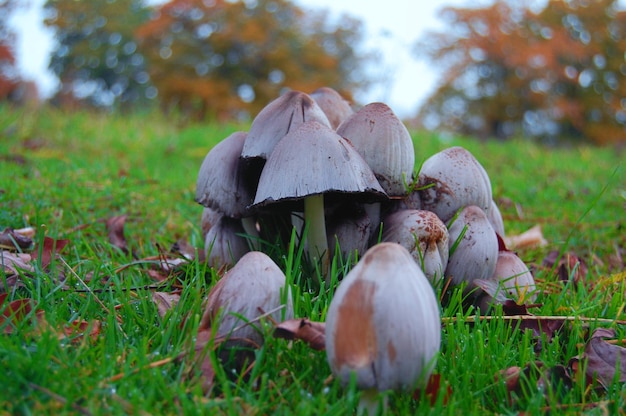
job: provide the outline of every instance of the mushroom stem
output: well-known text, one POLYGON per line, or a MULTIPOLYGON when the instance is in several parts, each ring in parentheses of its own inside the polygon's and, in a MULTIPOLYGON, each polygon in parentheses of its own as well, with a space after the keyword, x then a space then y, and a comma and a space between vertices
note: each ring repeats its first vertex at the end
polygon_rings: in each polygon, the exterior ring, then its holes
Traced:
MULTIPOLYGON (((372 389, 363 390, 359 399, 357 411, 357 415, 361 416, 364 414, 368 416, 374 416, 378 414, 380 399, 379 395, 379 391, 375 388, 370 388, 372 389)), ((382 401, 382 412, 379 414, 385 414, 387 407, 387 396, 385 395, 382 401)))
POLYGON ((371 228, 371 233, 370 238, 376 239, 380 230, 380 209, 381 205, 378 201, 373 203, 367 203, 363 205, 364 209, 368 216, 370 220, 371 228))
POLYGON ((248 237, 248 241, 254 250, 258 250, 259 246, 259 241, 260 235, 256 227, 256 221, 254 217, 242 217, 241 222, 242 226, 245 232, 248 237))
POLYGON ((328 246, 324 213, 324 198, 323 194, 319 194, 304 197, 304 206, 305 224, 308 224, 308 232, 307 236, 308 246, 308 251, 312 262, 320 261, 320 264, 323 276, 328 282, 329 268, 329 263, 328 246))

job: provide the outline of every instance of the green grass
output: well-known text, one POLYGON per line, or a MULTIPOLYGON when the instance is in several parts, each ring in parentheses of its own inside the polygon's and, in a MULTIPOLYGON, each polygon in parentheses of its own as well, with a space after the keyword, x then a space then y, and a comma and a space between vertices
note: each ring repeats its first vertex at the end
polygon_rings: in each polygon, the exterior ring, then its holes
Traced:
MULTIPOLYGON (((62 257, 72 270, 58 260, 47 273, 38 269, 25 287, 12 289, 8 299, 32 298, 45 314, 46 327, 32 319, 24 321, 12 335, 0 335, 0 408, 8 414, 50 414, 87 412, 93 414, 353 414, 359 393, 332 380, 324 353, 310 350, 304 343, 268 338, 247 378, 233 376, 229 370, 218 365, 214 393, 206 398, 194 373, 196 367, 190 358, 149 366, 188 351, 196 332, 204 298, 216 279, 216 273, 194 260, 160 291, 173 290, 174 282, 181 291, 181 302, 162 320, 146 286, 154 284, 141 265, 118 269, 134 260, 110 245, 103 221, 114 215, 129 214, 125 232, 130 247, 141 258, 155 255, 182 238, 201 250, 200 207, 193 201, 197 171, 207 151, 239 126, 184 124, 180 120, 152 113, 127 116, 61 112, 49 109, 27 111, 1 107, 0 112, 0 227, 33 226, 50 237, 71 240, 62 257), (77 319, 103 322, 99 336, 70 342, 57 336, 58 329, 77 319), (88 283, 90 294, 74 273, 88 283)), ((534 270, 541 287, 551 288, 540 294, 535 314, 626 319, 626 279, 615 251, 626 248, 626 167, 616 149, 578 146, 554 149, 522 141, 502 143, 443 138, 431 133, 414 134, 417 162, 452 144, 464 146, 476 156, 490 175, 495 198, 501 207, 507 233, 515 234, 541 223, 549 246, 518 253, 534 270), (554 290, 554 275, 539 265, 549 250, 574 251, 589 264, 588 287, 567 285, 554 290)), ((583 404, 602 402, 610 415, 626 409, 626 386, 616 381, 608 389, 592 390, 577 380, 571 389, 554 388, 544 394, 533 388, 510 399, 503 385, 493 377, 502 369, 539 362, 547 366, 562 364, 583 351, 588 329, 579 322, 567 327, 537 352, 537 340, 500 320, 467 324, 463 318, 474 312, 462 309, 459 291, 452 293, 441 314, 453 319, 442 327, 442 350, 435 369, 452 392, 444 405, 445 389, 441 389, 435 404, 397 393, 390 394, 390 411, 395 414, 541 414, 549 407, 557 413, 580 414, 583 404)), ((332 293, 315 293, 295 288, 296 315, 322 321, 332 293)), ((281 268, 296 282, 308 277, 294 252, 277 256, 281 268)), ((618 339, 626 338, 626 328, 616 326, 618 339)))

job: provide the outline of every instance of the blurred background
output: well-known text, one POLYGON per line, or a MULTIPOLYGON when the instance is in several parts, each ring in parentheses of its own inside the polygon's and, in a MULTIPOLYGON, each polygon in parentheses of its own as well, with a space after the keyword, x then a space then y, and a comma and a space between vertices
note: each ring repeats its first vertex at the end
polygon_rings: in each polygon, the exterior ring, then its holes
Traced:
POLYGON ((626 0, 495 0, 485 1, 447 0, 427 2, 388 0, 378 6, 355 0, 178 0, 166 1, 116 0, 0 0, 0 100, 16 105, 53 105, 68 109, 87 108, 108 111, 170 111, 192 120, 249 121, 270 101, 289 88, 310 92, 321 86, 333 87, 356 106, 383 100, 413 128, 503 140, 518 136, 545 142, 588 142, 602 145, 626 143, 626 0))

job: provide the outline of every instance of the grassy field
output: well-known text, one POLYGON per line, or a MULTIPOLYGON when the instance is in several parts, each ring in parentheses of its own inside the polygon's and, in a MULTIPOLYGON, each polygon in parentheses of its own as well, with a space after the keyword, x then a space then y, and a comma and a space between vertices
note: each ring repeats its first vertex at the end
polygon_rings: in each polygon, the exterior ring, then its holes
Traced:
MULTIPOLYGON (((38 268, 24 280, 25 285, 8 290, 8 300, 32 298, 46 319, 25 319, 8 335, 9 320, 4 321, 0 343, 0 412, 7 414, 353 414, 360 393, 333 380, 323 352, 314 351, 304 344, 268 337, 246 377, 238 377, 218 365, 213 393, 204 397, 192 357, 173 360, 190 349, 196 333, 203 300, 218 275, 203 264, 193 260, 176 279, 169 279, 158 291, 180 290, 180 304, 161 319, 149 286, 156 284, 143 265, 132 265, 133 258, 110 245, 104 223, 111 216, 127 214, 125 234, 129 247, 140 259, 157 255, 181 238, 202 250, 200 219, 202 208, 194 202, 196 174, 207 151, 231 132, 246 127, 181 123, 177 118, 153 114, 128 116, 62 112, 50 110, 26 111, 0 107, 0 228, 34 226, 38 232, 36 242, 46 236, 70 241, 60 257, 46 271, 38 268), (59 330, 77 320, 103 323, 94 337, 59 338, 59 330)), ((442 137, 432 133, 417 133, 413 135, 418 163, 437 151, 453 145, 464 146, 474 154, 490 175, 495 199, 500 206, 508 234, 517 234, 539 223, 549 246, 519 251, 520 256, 534 271, 541 290, 533 314, 626 320, 626 287, 624 269, 626 241, 626 157, 614 149, 579 146, 554 149, 522 141, 501 143, 442 137), (585 284, 559 283, 554 271, 541 265, 549 251, 573 252, 589 266, 585 284)), ((457 292, 443 308, 442 347, 435 371, 443 383, 432 401, 398 393, 389 394, 389 410, 395 414, 524 414, 556 413, 625 414, 626 384, 617 380, 600 389, 573 375, 571 385, 550 373, 550 382, 537 389, 540 371, 529 371, 528 383, 512 394, 495 375, 512 366, 568 369, 569 360, 582 353, 593 328, 614 327, 617 341, 626 339, 626 326, 611 323, 576 321, 563 327, 551 341, 538 339, 501 319, 468 323, 472 310, 462 310, 457 292)), ((329 297, 296 289, 296 315, 323 321, 329 297)))

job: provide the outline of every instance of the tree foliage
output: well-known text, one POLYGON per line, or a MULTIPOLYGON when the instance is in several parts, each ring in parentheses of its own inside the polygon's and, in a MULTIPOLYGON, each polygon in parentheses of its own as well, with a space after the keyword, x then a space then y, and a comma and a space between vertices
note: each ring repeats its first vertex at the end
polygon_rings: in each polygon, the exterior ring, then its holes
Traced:
POLYGON ((10 95, 17 87, 19 83, 19 79, 16 67, 15 50, 15 35, 7 23, 17 2, 10 0, 0 0, 0 100, 7 99, 10 95))
POLYGON ((94 0, 86 1, 64 0, 49 0, 45 6, 49 16, 45 24, 55 29, 58 47, 53 51, 50 62, 50 69, 59 77, 62 86, 58 95, 63 99, 72 99, 84 100, 96 106, 107 106, 118 103, 126 104, 140 102, 151 96, 149 77, 143 56, 138 52, 133 32, 149 18, 149 11, 140 0, 94 0))
POLYGON ((330 86, 347 95, 352 91, 367 84, 363 63, 366 58, 354 51, 364 35, 360 21, 345 17, 339 27, 329 24, 324 14, 307 14, 287 0, 230 1, 222 0, 173 0, 158 9, 155 18, 143 25, 137 32, 141 51, 146 57, 151 78, 158 90, 161 102, 167 106, 179 106, 200 116, 209 115, 222 119, 255 113, 286 88, 309 91, 321 86, 330 86))
POLYGON ((441 12, 448 25, 445 31, 430 33, 418 45, 420 53, 426 53, 442 70, 442 79, 439 86, 420 111, 419 118, 424 125, 480 136, 506 137, 522 134, 543 138, 560 136, 591 140, 597 143, 612 143, 626 140, 626 29, 626 12, 619 9, 617 0, 550 0, 542 10, 536 12, 513 1, 497 0, 486 8, 446 8, 441 12))

